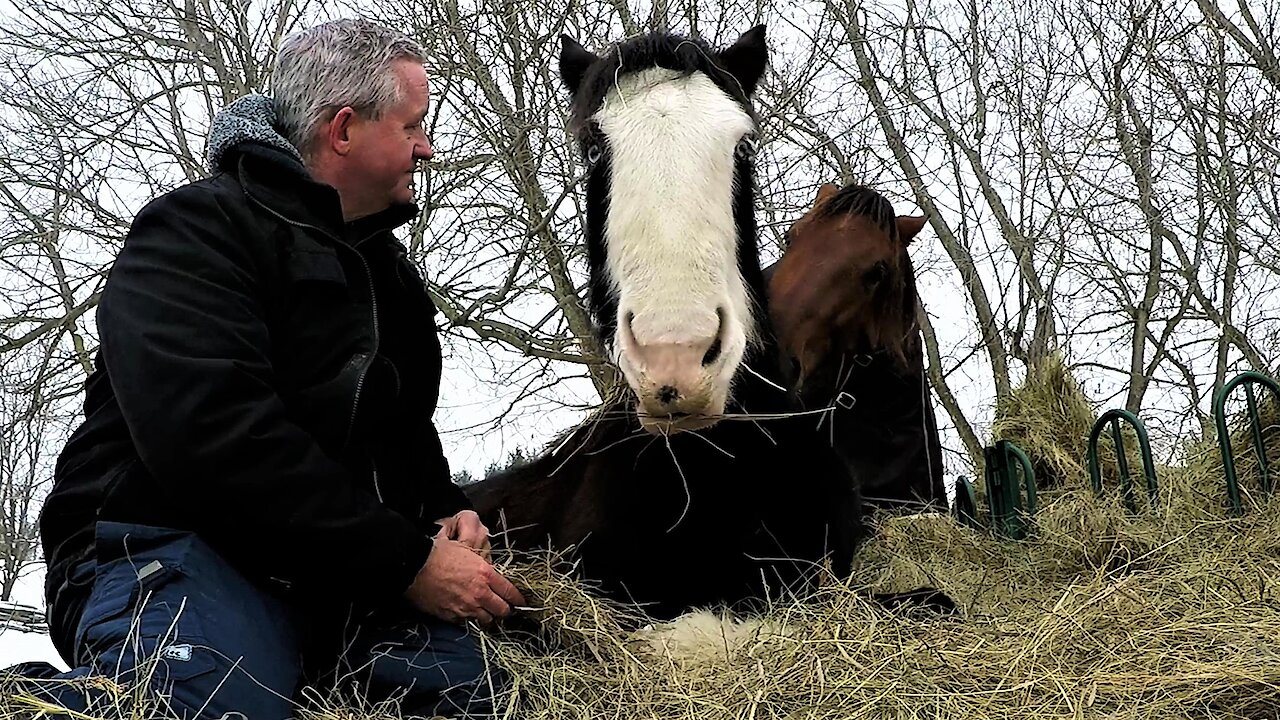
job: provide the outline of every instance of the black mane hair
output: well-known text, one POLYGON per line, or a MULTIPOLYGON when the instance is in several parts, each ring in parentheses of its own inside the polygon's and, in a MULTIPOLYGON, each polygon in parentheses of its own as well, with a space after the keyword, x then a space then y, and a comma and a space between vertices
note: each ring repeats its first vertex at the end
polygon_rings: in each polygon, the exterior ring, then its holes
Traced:
POLYGON ((866 217, 887 233, 894 242, 898 245, 899 236, 894 208, 888 199, 870 187, 851 184, 842 188, 815 209, 814 219, 829 219, 840 216, 851 215, 866 217))
MULTIPOLYGON (((581 139, 581 133, 590 129, 590 118, 599 108, 604 98, 621 76, 655 67, 667 68, 687 77, 701 71, 722 90, 740 104, 757 124, 758 118, 750 101, 757 83, 743 77, 759 77, 766 58, 751 51, 763 42, 765 30, 763 24, 750 29, 733 47, 718 51, 701 38, 670 33, 650 33, 612 44, 604 55, 584 62, 585 56, 575 63, 574 53, 570 53, 568 62, 562 59, 560 70, 573 98, 569 121, 570 130, 581 139)), ((575 50, 582 47, 567 36, 562 36, 562 43, 575 50)))

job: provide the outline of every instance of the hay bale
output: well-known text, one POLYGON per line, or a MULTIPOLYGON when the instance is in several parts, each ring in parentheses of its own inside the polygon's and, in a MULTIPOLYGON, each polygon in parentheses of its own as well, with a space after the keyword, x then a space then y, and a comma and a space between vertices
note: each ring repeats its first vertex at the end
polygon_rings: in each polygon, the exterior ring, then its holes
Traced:
POLYGON ((1085 454, 1091 429, 1096 419, 1095 408, 1082 391, 1060 355, 1053 354, 1037 365, 1030 367, 1022 384, 997 402, 992 429, 993 438, 1011 440, 1024 451, 1032 461, 1038 485, 1048 488, 1076 485, 1088 476, 1085 454))

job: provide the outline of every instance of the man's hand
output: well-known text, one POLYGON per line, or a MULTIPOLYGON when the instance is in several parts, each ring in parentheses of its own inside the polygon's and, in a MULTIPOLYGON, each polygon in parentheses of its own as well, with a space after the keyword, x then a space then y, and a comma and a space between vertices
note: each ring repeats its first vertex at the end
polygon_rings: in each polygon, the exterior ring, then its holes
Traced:
POLYGON ((443 527, 440 536, 457 541, 480 552, 483 557, 488 558, 491 551, 491 545, 487 528, 481 521, 477 513, 471 510, 463 510, 450 517, 440 519, 435 522, 443 527))
POLYGON ((488 562, 473 549, 459 542, 444 537, 443 533, 435 538, 433 547, 426 562, 404 595, 419 610, 451 622, 473 619, 487 625, 496 618, 509 616, 513 605, 525 605, 525 600, 519 591, 488 562))

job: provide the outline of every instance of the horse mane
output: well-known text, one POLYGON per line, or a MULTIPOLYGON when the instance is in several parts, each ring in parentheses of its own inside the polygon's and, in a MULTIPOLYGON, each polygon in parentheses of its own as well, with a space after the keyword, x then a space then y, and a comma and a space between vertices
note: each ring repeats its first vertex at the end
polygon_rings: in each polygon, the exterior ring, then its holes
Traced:
POLYGON ((716 50, 700 37, 661 32, 642 35, 612 44, 599 62, 595 63, 584 76, 577 96, 571 104, 570 117, 570 128, 576 135, 588 131, 591 124, 590 118, 599 107, 610 90, 623 75, 655 67, 670 69, 685 77, 699 71, 708 76, 717 86, 736 100, 758 125, 759 120, 754 108, 735 77, 714 61, 716 50))
POLYGON ((814 215, 815 219, 830 219, 847 215, 854 215, 868 218, 888 234, 896 246, 900 241, 896 220, 896 215, 891 202, 874 189, 863 185, 851 184, 843 187, 815 209, 814 215))

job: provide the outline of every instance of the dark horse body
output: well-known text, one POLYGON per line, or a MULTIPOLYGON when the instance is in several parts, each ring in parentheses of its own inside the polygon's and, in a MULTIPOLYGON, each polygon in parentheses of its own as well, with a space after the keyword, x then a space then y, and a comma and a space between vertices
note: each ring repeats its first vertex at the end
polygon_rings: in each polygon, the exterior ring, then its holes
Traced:
MULTIPOLYGON (((744 108, 765 65, 763 27, 745 33, 730 49, 718 52, 697 40, 659 34, 632 39, 601 59, 565 38, 560 72, 574 96, 578 139, 589 159, 587 241, 592 282, 589 305, 602 341, 619 355, 632 393, 607 405, 555 443, 547 455, 464 488, 487 525, 498 535, 498 544, 518 549, 572 551, 579 575, 609 597, 642 605, 652 618, 670 618, 694 608, 717 605, 748 609, 822 575, 825 561, 837 577, 846 577, 864 533, 862 501, 846 460, 831 447, 828 434, 816 431, 817 415, 796 415, 801 397, 784 389, 783 353, 769 323, 769 300, 756 246, 750 145, 728 137, 733 176, 723 178, 733 256, 709 251, 701 262, 723 257, 731 265, 711 269, 731 274, 750 302, 733 306, 734 284, 711 314, 720 318, 719 338, 697 351, 704 369, 729 361, 733 387, 715 417, 699 417, 681 432, 687 414, 673 401, 695 385, 713 383, 710 371, 688 386, 676 386, 698 369, 669 372, 670 384, 649 383, 643 361, 652 356, 636 327, 661 325, 642 316, 646 308, 669 307, 671 328, 681 324, 680 288, 671 284, 686 248, 645 237, 659 248, 617 236, 609 203, 622 204, 613 154, 621 139, 600 137, 610 125, 589 121, 602 93, 617 79, 663 67, 679 71, 679 78, 642 85, 627 101, 637 108, 657 97, 658 115, 685 107, 677 93, 687 78, 701 75, 744 108), (617 270, 647 249, 651 266, 619 279, 617 270), (642 279, 660 287, 647 299, 625 290, 642 279), (734 321, 753 339, 733 354, 734 321), (669 432, 654 418, 668 400, 673 400, 669 432)), ((693 341, 653 343, 663 352, 693 345, 693 341)), ((662 369, 683 357, 673 350, 662 369)), ((671 214, 692 213, 691 207, 674 207, 671 214)), ((699 198, 672 201, 695 207, 699 198)), ((711 296, 701 287, 689 297, 711 296)), ((690 324, 697 308, 690 299, 690 324)), ((663 182, 656 173, 647 185, 663 182)))
MULTIPOLYGON (((603 594, 621 601, 641 603, 652 618, 669 618, 696 607, 725 605, 750 610, 752 601, 777 596, 822 572, 817 563, 830 551, 834 573, 847 575, 861 529, 858 493, 843 463, 812 430, 812 418, 804 417, 804 428, 793 420, 725 421, 697 432, 654 438, 640 432, 626 403, 607 407, 567 436, 551 453, 465 488, 489 528, 501 534, 498 545, 527 550, 571 550, 582 578, 597 585, 603 594)), ((768 386, 743 390, 740 402, 747 406, 779 391, 768 386)))

